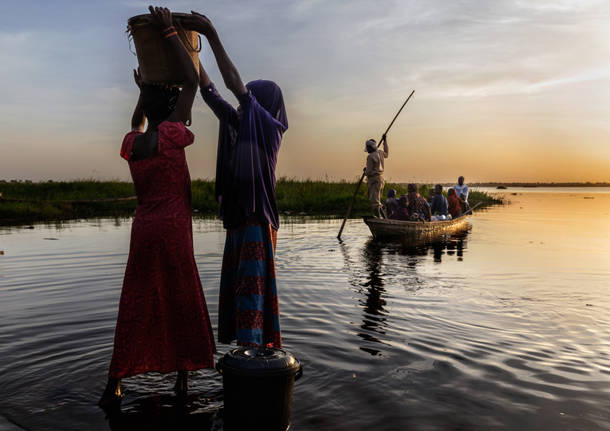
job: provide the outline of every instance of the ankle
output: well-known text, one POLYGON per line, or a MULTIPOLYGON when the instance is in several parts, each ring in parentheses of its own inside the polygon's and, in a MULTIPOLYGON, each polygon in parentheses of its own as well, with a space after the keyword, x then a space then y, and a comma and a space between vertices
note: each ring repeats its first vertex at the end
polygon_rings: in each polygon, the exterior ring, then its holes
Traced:
POLYGON ((115 396, 120 397, 122 396, 121 387, 121 379, 109 378, 106 387, 105 392, 109 395, 111 394, 115 396))

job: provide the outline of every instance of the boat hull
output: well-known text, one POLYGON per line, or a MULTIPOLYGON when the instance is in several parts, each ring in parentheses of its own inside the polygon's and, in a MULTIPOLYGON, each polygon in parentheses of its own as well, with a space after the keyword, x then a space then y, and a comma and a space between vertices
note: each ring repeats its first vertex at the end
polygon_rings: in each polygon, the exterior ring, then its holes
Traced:
POLYGON ((401 221, 401 220, 382 219, 371 217, 365 217, 364 221, 369 228, 374 238, 379 239, 388 239, 404 241, 411 243, 421 243, 430 242, 441 238, 446 235, 450 235, 468 229, 467 215, 451 220, 427 222, 401 221))

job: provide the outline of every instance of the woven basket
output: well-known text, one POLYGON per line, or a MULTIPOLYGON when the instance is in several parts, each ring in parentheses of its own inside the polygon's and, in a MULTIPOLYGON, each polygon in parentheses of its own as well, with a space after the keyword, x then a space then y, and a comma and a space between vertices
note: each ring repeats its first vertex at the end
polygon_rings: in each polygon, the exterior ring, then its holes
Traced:
MULTIPOLYGON (((149 84, 156 84, 179 85, 183 84, 182 74, 174 53, 168 49, 167 43, 162 37, 158 28, 154 25, 150 14, 145 14, 132 17, 128 21, 127 31, 134 42, 139 65, 142 82, 149 84)), ((201 49, 201 42, 198 32, 186 30, 180 25, 181 19, 187 14, 173 13, 172 18, 178 34, 189 54, 198 73, 199 69, 199 53, 201 49)))

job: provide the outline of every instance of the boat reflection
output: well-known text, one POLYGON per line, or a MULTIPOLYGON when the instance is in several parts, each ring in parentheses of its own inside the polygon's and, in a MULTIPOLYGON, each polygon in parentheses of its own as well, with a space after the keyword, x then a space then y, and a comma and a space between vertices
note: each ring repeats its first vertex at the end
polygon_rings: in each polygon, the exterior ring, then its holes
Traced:
POLYGON ((380 240, 372 238, 369 242, 379 243, 381 246, 381 251, 390 254, 407 256, 410 258, 405 261, 408 268, 413 268, 426 257, 431 254, 435 262, 442 263, 443 255, 452 256, 456 256, 458 261, 463 261, 464 254, 470 229, 445 236, 433 242, 412 243, 412 242, 385 243, 380 240), (419 259, 413 259, 413 257, 419 257, 419 259))
POLYGON ((440 241, 430 245, 433 251, 434 262, 441 263, 443 254, 450 256, 456 255, 458 261, 463 261, 463 256, 467 238, 469 231, 462 231, 451 236, 442 241, 440 241))
POLYGON ((421 282, 421 277, 418 273, 418 265, 431 256, 435 263, 442 263, 443 258, 455 257, 457 261, 463 261, 469 231, 465 230, 443 238, 435 242, 421 245, 414 245, 410 243, 387 243, 371 238, 364 245, 357 259, 351 259, 349 251, 349 246, 341 241, 340 246, 352 288, 361 295, 357 301, 363 312, 362 321, 356 334, 361 341, 359 349, 374 356, 382 355, 382 351, 372 343, 385 344, 386 333, 389 325, 389 313, 387 307, 388 290, 386 286, 395 285, 405 285, 409 290, 413 291, 429 285, 421 282))

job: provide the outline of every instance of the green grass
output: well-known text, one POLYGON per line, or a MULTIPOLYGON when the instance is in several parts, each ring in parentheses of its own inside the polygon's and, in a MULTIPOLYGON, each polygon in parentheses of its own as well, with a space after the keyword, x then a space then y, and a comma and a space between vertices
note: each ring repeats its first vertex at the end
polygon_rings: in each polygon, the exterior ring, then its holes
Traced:
MULTIPOLYGON (((83 180, 66 182, 32 182, 0 181, 0 223, 27 223, 35 221, 47 221, 99 217, 119 217, 132 215, 136 205, 136 200, 114 200, 134 196, 135 192, 132 182, 83 180)), ((328 216, 339 217, 344 216, 355 189, 356 182, 331 182, 280 178, 277 183, 276 196, 281 214, 298 215, 328 216)), ((218 205, 214 198, 214 182, 209 180, 193 180, 192 185, 192 206, 202 215, 214 215, 218 213, 218 205)), ((356 217, 371 213, 365 183, 357 194, 351 216, 356 217)), ((481 192, 471 192, 469 198, 471 206, 483 201, 483 206, 501 203, 501 201, 481 192)), ((387 183, 384 189, 384 197, 390 188, 394 188, 398 195, 407 193, 406 184, 387 183)), ((423 196, 427 196, 429 187, 422 184, 419 191, 423 196)))
POLYGON ((0 181, 0 192, 2 196, 0 200, 0 222, 9 223, 22 223, 34 221, 43 221, 109 216, 123 216, 132 214, 136 206, 136 201, 107 201, 91 202, 97 200, 127 198, 135 194, 133 184, 128 182, 110 181, 105 182, 88 180, 81 181, 59 182, 52 181, 35 183, 31 182, 0 181))
MULTIPOLYGON (((279 210, 284 213, 314 215, 321 215, 344 216, 354 193, 356 183, 344 181, 331 183, 322 181, 286 179, 281 177, 277 182, 276 195, 279 210)), ((356 216, 368 215, 371 211, 371 206, 368 199, 366 183, 362 183, 355 200, 351 215, 356 216)), ((397 195, 407 194, 406 184, 387 183, 384 188, 384 197, 392 187, 397 191, 397 195)), ((423 192, 427 193, 427 186, 422 186, 423 192)))

